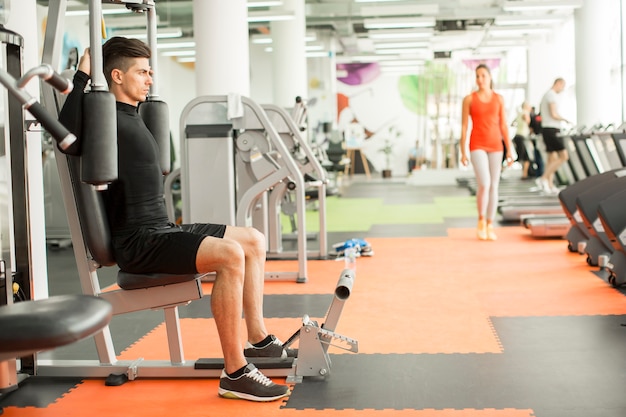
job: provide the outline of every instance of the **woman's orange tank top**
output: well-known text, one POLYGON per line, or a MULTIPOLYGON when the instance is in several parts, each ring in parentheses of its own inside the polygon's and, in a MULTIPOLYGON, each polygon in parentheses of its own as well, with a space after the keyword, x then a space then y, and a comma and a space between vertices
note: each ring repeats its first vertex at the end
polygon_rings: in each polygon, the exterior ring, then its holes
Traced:
POLYGON ((484 150, 488 152, 492 152, 503 151, 502 137, 499 126, 500 122, 501 102, 494 91, 489 102, 484 102, 480 100, 477 92, 473 92, 469 112, 472 119, 472 128, 470 138, 469 147, 470 151, 477 150, 484 150))

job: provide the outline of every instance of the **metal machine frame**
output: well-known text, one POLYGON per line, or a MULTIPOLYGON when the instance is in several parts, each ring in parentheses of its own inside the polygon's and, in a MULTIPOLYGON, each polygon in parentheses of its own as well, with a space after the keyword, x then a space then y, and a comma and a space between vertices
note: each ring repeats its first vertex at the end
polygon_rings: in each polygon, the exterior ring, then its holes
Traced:
POLYGON ((307 282, 307 258, 305 181, 302 172, 264 110, 250 98, 237 96, 235 105, 227 95, 197 97, 186 105, 180 117, 181 158, 184 162, 181 168, 181 187, 183 202, 183 222, 222 222, 239 226, 251 226, 260 227, 267 237, 268 214, 267 209, 270 190, 291 188, 295 198, 298 234, 297 239, 298 272, 266 273, 266 279, 284 280, 293 279, 299 282, 307 282), (229 118, 229 109, 234 106, 241 109, 240 116, 229 118), (218 206, 214 204, 215 196, 219 196, 221 202, 218 206))
MULTIPOLYGON (((91 186, 80 183, 75 173, 76 160, 56 150, 57 159, 64 201, 68 215, 69 225, 83 294, 104 298, 112 304, 114 315, 143 310, 164 310, 170 360, 148 361, 140 358, 130 361, 117 360, 110 330, 108 326, 94 336, 98 360, 39 360, 35 363, 37 375, 57 376, 104 377, 115 374, 124 376, 123 380, 131 380, 140 377, 170 378, 219 377, 224 363, 216 359, 217 369, 198 366, 201 362, 186 360, 184 356, 178 308, 202 297, 201 276, 184 282, 131 290, 119 289, 105 292, 101 290, 97 272, 100 266, 93 256, 84 233, 90 232, 83 222, 105 222, 94 213, 90 212, 91 219, 81 218, 76 193, 96 193, 91 186)), ((355 340, 334 333, 334 328, 347 298, 350 294, 355 273, 344 271, 340 278, 324 325, 320 326, 308 319, 303 320, 302 329, 296 332, 288 344, 300 337, 299 348, 301 352, 289 367, 273 368, 262 365, 266 376, 290 376, 294 381, 311 374, 324 375, 330 371, 330 362, 327 351, 329 343, 339 341, 349 344, 347 350, 355 352, 359 349, 355 340), (318 335, 312 338, 308 334, 318 335)), ((58 61, 60 36, 66 0, 51 4, 44 48, 44 62, 54 63, 58 61), (49 48, 48 42, 52 42, 53 46, 49 48)), ((99 1, 93 0, 89 2, 92 49, 92 58, 98 61, 98 46, 95 41, 100 33, 93 28, 100 26, 101 5, 99 1)), ((274 182, 293 175, 297 186, 304 192, 303 181, 296 166, 288 162, 270 176, 274 182)), ((154 18, 154 1, 144 0, 140 5, 135 1, 130 4, 148 11, 148 19, 154 18)), ((57 105, 54 94, 44 87, 44 99, 48 109, 55 109, 57 105)), ((260 114, 264 114, 260 108, 253 103, 248 103, 249 108, 260 114)), ((255 197, 251 195, 246 197, 250 208, 255 197)), ((276 131, 268 124, 269 133, 277 137, 276 131)), ((250 193, 261 193, 258 187, 250 193)), ((126 3, 121 0, 114 3, 126 3)))

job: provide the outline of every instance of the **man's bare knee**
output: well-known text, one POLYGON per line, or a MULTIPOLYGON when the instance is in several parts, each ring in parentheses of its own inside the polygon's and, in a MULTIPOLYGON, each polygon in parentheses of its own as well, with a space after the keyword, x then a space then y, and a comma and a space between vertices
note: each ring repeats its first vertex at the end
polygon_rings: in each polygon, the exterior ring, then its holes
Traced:
POLYGON ((236 276, 238 275, 243 277, 245 266, 245 256, 243 248, 238 242, 228 239, 217 239, 208 237, 204 239, 198 251, 196 262, 198 272, 216 272, 219 274, 224 273, 236 276))
POLYGON ((249 240, 251 255, 264 256, 266 249, 266 242, 265 235, 261 233, 261 232, 254 228, 249 228, 250 237, 249 240))

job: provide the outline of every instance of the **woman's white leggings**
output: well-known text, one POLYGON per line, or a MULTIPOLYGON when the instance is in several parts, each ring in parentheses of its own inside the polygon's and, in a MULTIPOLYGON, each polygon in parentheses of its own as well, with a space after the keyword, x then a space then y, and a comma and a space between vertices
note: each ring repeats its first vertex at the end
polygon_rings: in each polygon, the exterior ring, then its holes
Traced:
POLYGON ((480 217, 484 218, 488 221, 493 221, 495 217, 498 204, 498 188, 502 165, 503 152, 487 152, 483 150, 475 150, 470 152, 470 158, 476 177, 478 187, 476 195, 478 213, 480 217))

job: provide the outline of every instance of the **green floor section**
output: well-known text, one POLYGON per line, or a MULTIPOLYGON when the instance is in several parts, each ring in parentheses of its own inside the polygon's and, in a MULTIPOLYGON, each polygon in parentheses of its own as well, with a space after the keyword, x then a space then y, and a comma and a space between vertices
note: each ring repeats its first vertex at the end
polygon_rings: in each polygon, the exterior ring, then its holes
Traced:
MULTIPOLYGON (((475 216, 476 210, 475 197, 435 197, 432 204, 413 204, 387 205, 383 204, 383 199, 373 198, 344 198, 335 196, 327 198, 327 232, 345 232, 368 231, 373 224, 440 224, 444 222, 444 218, 465 217, 475 216)), ((319 232, 319 212, 312 210, 307 210, 307 232, 319 232)), ((287 231, 291 230, 289 218, 283 215, 283 230, 287 231)))

